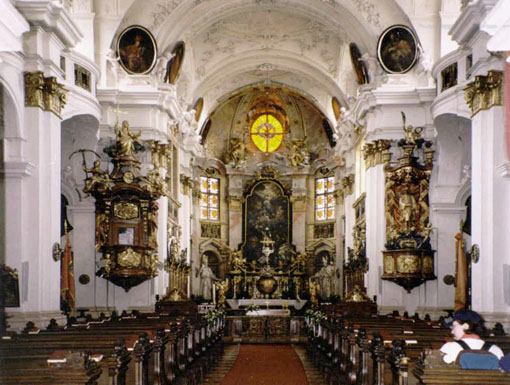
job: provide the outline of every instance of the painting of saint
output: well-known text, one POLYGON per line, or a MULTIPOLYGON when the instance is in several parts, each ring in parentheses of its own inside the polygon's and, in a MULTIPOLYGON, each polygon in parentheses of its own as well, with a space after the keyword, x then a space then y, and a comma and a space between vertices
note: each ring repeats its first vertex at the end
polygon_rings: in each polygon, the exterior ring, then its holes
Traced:
POLYGON ((416 39, 413 33, 408 27, 401 25, 396 25, 389 28, 380 35, 377 52, 379 61, 383 69, 388 73, 401 74, 410 70, 416 62, 418 57, 418 48, 416 39))
POLYGON ((122 32, 118 40, 117 50, 121 66, 130 74, 145 74, 151 71, 155 64, 157 56, 156 42, 150 32, 146 29, 140 26, 130 26, 122 32))
POLYGON ((263 249, 264 245, 270 247, 273 252, 269 257, 269 263, 273 266, 277 265, 280 253, 286 257, 285 250, 289 247, 290 233, 289 217, 290 215, 290 205, 289 198, 284 193, 282 186, 276 182, 271 180, 265 180, 256 183, 248 194, 244 210, 244 237, 243 251, 248 263, 255 261, 259 264, 266 261, 264 256, 263 249), (272 242, 269 246, 262 243, 263 240, 272 242))

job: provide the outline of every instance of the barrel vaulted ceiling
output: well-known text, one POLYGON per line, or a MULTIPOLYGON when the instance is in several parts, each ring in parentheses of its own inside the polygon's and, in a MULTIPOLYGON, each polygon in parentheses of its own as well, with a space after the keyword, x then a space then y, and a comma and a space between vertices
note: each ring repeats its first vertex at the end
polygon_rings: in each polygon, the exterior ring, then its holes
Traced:
POLYGON ((349 43, 356 42, 362 53, 375 54, 378 36, 390 25, 401 23, 410 25, 408 18, 394 0, 130 0, 122 1, 120 12, 123 16, 112 42, 126 26, 137 24, 148 28, 156 38, 160 54, 171 50, 176 42, 185 41, 186 52, 181 75, 177 84, 179 92, 190 104, 199 97, 204 97, 205 104, 203 117, 211 113, 221 102, 237 93, 241 88, 254 83, 272 82, 285 85, 301 91, 320 111, 332 121, 331 99, 334 95, 342 102, 356 91, 356 83, 349 56, 349 43))

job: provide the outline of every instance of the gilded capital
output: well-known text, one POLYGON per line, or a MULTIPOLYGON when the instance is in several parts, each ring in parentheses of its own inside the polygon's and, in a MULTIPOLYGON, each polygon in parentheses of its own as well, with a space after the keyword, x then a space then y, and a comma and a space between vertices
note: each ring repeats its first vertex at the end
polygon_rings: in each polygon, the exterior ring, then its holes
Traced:
POLYGON ((341 181, 343 189, 344 195, 344 197, 351 195, 353 193, 354 181, 354 174, 349 174, 348 176, 344 177, 341 181))
POLYGON ((230 195, 229 197, 228 195, 227 201, 229 205, 229 209, 232 211, 241 211, 242 209, 243 198, 238 196, 230 195))
POLYGON ((38 107, 44 109, 43 91, 44 85, 44 79, 43 72, 38 71, 38 72, 24 72, 25 88, 25 107, 38 107))
POLYGON ((192 178, 187 176, 183 174, 180 175, 180 180, 183 194, 187 195, 189 194, 191 189, 193 189, 193 182, 192 178))
POLYGON ((471 111, 471 115, 472 117, 482 110, 486 110, 497 105, 502 105, 502 94, 503 72, 492 70, 488 72, 487 76, 480 75, 476 76, 474 82, 469 83, 464 89, 464 97, 471 111))

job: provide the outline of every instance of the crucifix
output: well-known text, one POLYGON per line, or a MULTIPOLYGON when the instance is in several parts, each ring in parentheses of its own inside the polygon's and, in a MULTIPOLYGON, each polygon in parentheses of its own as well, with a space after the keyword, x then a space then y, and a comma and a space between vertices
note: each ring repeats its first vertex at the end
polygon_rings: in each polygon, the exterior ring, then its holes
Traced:
POLYGON ((110 107, 109 110, 115 112, 116 114, 116 122, 115 126, 118 126, 119 122, 119 115, 122 114, 126 114, 129 112, 125 111, 121 111, 119 107, 119 102, 117 102, 116 107, 115 109, 114 109, 110 107))

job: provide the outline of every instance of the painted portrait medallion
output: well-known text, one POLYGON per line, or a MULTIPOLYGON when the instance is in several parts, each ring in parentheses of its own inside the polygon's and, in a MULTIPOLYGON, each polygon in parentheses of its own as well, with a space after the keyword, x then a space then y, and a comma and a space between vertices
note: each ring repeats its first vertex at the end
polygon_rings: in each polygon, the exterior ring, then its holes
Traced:
POLYGON ((419 52, 416 38, 412 31, 407 27, 403 25, 394 25, 385 30, 379 38, 377 52, 378 59, 382 67, 386 72, 396 74, 402 74, 407 72, 413 67, 417 60, 419 52))
POLYGON ((148 30, 140 26, 131 26, 127 28, 120 34, 117 45, 117 50, 120 64, 124 70, 130 74, 145 74, 150 72, 153 68, 155 64, 157 56, 157 47, 153 36, 148 30))

